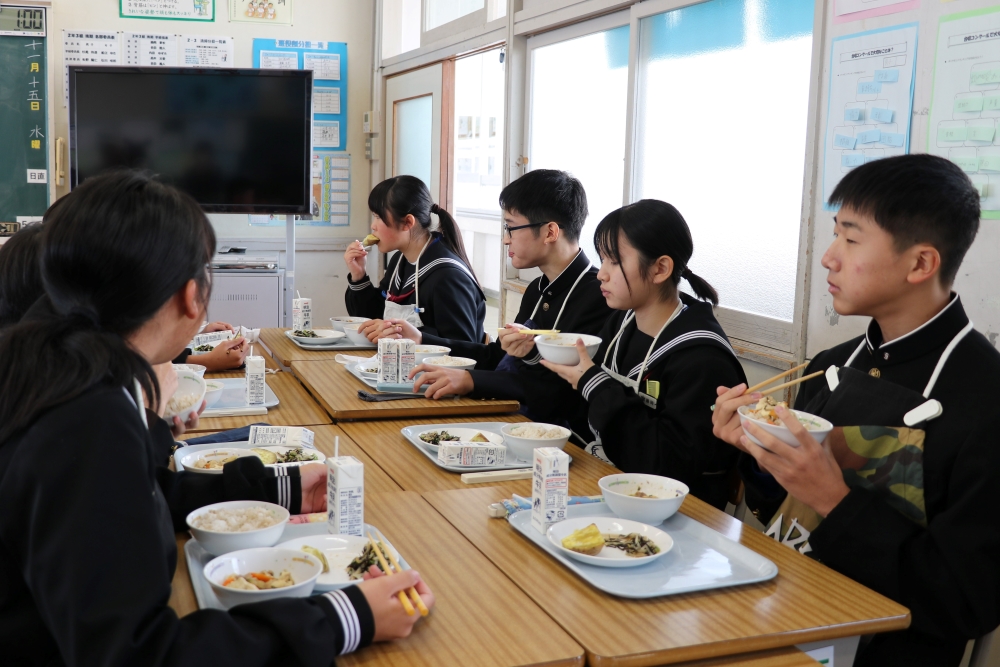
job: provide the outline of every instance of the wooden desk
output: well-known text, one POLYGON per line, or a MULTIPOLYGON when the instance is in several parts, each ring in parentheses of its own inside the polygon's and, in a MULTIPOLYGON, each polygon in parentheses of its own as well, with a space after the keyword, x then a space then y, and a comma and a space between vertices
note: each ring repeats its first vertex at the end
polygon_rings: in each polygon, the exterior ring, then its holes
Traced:
POLYGON ((679 663, 679 667, 818 667, 819 663, 814 660, 802 651, 792 647, 789 647, 735 656, 730 656, 690 662, 679 663))
MULTIPOLYGON (((260 331, 259 339, 265 346, 275 360, 286 368, 290 367, 293 361, 333 361, 338 351, 313 351, 302 349, 289 339, 284 333, 290 329, 278 328, 265 328, 260 331)), ((369 357, 375 354, 375 348, 368 350, 344 350, 342 353, 354 356, 369 357)))
MULTIPOLYGON (((510 422, 528 421, 521 415, 479 417, 356 422, 345 422, 338 425, 405 490, 418 492, 476 488, 462 482, 459 474, 444 470, 431 461, 401 435, 400 429, 407 426, 447 422, 460 423, 489 421, 510 422)), ((576 495, 600 493, 596 483, 601 477, 621 471, 587 454, 571 443, 564 449, 574 460, 570 468, 570 493, 576 495)), ((531 479, 502 482, 494 482, 489 485, 502 488, 508 497, 512 493, 531 496, 531 479)), ((481 509, 485 513, 485 505, 481 509)))
POLYGON ((455 491, 435 491, 421 494, 432 505, 586 649, 589 665, 624 667, 668 664, 755 652, 794 645, 906 628, 911 620, 907 609, 746 526, 691 496, 687 498, 680 511, 776 562, 780 571, 775 579, 760 584, 645 600, 619 599, 594 589, 511 528, 504 520, 489 518, 483 508, 507 495, 504 489, 486 488, 455 491))
MULTIPOLYGON (((451 665, 504 666, 525 665, 583 665, 583 649, 456 530, 414 492, 366 494, 365 521, 378 527, 434 591, 437 601, 429 617, 419 621, 410 637, 399 642, 375 644, 356 653, 338 658, 337 665, 369 665, 409 667, 451 665)), ((179 563, 171 604, 183 601, 187 594, 183 586, 186 574, 179 563)))
POLYGON ((456 398, 433 400, 423 398, 381 402, 366 402, 357 397, 357 390, 372 390, 347 371, 343 365, 333 360, 325 361, 291 361, 292 371, 318 400, 335 421, 366 419, 389 419, 431 417, 441 418, 457 415, 479 415, 513 413, 519 409, 519 402, 510 400, 477 400, 465 398, 456 398))
MULTIPOLYGON (((266 375, 267 384, 279 399, 279 405, 268 409, 267 415, 201 418, 197 427, 190 432, 194 434, 237 428, 260 422, 281 426, 310 426, 331 424, 332 420, 291 373, 279 372, 266 375)), ((214 374, 215 377, 244 377, 243 372, 234 374, 214 374)))

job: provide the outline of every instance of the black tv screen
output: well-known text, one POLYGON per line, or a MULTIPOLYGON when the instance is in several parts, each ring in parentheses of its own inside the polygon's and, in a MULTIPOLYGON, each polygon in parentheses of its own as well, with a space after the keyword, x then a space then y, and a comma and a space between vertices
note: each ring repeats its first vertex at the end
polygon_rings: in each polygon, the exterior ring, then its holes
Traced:
POLYGON ((312 71, 284 70, 91 67, 72 66, 69 72, 70 155, 72 187, 103 171, 121 168, 145 169, 193 196, 207 212, 308 214, 310 210, 312 71))

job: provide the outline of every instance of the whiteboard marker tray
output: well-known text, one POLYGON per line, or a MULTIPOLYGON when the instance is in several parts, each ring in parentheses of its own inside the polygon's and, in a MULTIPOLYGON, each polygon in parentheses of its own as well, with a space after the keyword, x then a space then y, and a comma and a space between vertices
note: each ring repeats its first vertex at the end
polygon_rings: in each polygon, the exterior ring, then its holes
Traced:
MULTIPOLYGON (((216 557, 207 552, 196 539, 192 538, 185 545, 184 550, 191 582, 199 609, 216 609, 225 610, 204 574, 204 567, 216 557)), ((312 536, 324 536, 328 534, 327 522, 287 524, 277 544, 300 538, 312 536)), ((313 592, 316 594, 345 587, 343 584, 325 586, 318 582, 313 592)), ((397 556, 402 570, 410 569, 409 563, 401 556, 397 556)), ((366 523, 364 527, 365 535, 370 531, 377 535, 377 528, 366 523)), ((383 542, 394 554, 398 552, 387 539, 383 542)), ((357 581, 347 585, 354 585, 357 581)))
MULTIPOLYGON (((657 526, 672 537, 674 545, 670 552, 646 565, 624 569, 600 567, 579 562, 561 553, 545 534, 538 532, 531 524, 531 510, 513 513, 508 519, 510 525, 577 575, 596 588, 612 595, 628 598, 652 598, 757 583, 772 579, 778 572, 777 566, 770 560, 679 512, 657 526)), ((567 518, 616 516, 604 503, 572 505, 567 508, 567 518)))
MULTIPOLYGON (((503 436, 501 429, 508 424, 504 422, 483 422, 479 423, 450 423, 422 425, 405 427, 401 429, 401 434, 415 447, 436 465, 445 470, 456 473, 487 472, 491 471, 532 468, 532 462, 517 460, 500 465, 492 466, 461 466, 445 465, 439 462, 436 451, 432 450, 429 445, 419 439, 418 434, 430 430, 439 430, 453 428, 471 429, 493 433, 503 436)), ((508 456, 512 458, 512 454, 508 449, 508 456)))
POLYGON ((265 384, 265 400, 263 404, 251 406, 246 401, 245 392, 246 382, 245 378, 207 378, 207 381, 219 382, 225 386, 220 398, 211 408, 207 409, 201 414, 201 418, 207 418, 226 415, 229 411, 250 408, 271 408, 279 405, 279 400, 270 387, 265 384))

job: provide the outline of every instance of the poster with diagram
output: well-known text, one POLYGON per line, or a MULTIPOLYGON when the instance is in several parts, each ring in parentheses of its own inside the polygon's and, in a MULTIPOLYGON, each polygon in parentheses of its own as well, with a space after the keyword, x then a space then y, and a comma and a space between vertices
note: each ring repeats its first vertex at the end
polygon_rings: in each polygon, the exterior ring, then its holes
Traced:
POLYGON ((872 160, 908 153, 917 43, 917 23, 911 23, 834 38, 831 51, 827 122, 824 140, 823 201, 828 202, 830 194, 844 175, 854 168, 872 160))
POLYGON ((1000 219, 1000 133, 996 124, 1000 118, 1000 6, 950 15, 941 18, 938 31, 929 122, 928 152, 951 159, 967 173, 980 192, 983 218, 1000 219))

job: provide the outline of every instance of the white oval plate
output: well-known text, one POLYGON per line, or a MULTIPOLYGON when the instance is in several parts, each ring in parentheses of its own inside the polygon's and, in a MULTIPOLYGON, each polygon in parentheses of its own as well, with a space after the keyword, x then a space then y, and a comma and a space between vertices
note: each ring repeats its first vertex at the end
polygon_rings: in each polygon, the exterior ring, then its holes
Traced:
POLYGON ((327 345, 332 344, 345 337, 345 333, 341 331, 337 331, 330 329, 312 329, 313 333, 317 334, 316 338, 308 337, 295 336, 291 330, 287 331, 285 335, 300 343, 306 345, 327 345))
MULTIPOLYGON (((301 448, 305 454, 313 453, 317 457, 313 460, 297 462, 269 464, 264 465, 294 466, 309 463, 325 463, 325 455, 317 450, 303 445, 301 448)), ((250 451, 253 449, 261 449, 273 452, 277 454, 283 454, 300 447, 282 446, 261 446, 251 448, 250 451)))
POLYGON ((222 474, 223 468, 212 469, 208 469, 196 467, 196 462, 203 459, 211 460, 228 458, 229 456, 244 457, 256 455, 248 449, 221 447, 217 449, 197 451, 186 455, 181 458, 181 464, 185 470, 189 470, 196 473, 209 474, 222 474))
POLYGON ((636 567, 648 564, 660 558, 673 548, 673 540, 669 534, 662 530, 646 524, 615 517, 595 517, 591 516, 565 520, 551 526, 547 532, 548 539, 564 554, 584 563, 601 567, 620 568, 636 567), (599 554, 592 556, 573 551, 562 546, 562 540, 575 531, 594 523, 602 534, 621 534, 638 533, 648 538, 660 548, 660 552, 652 556, 642 557, 630 557, 621 550, 605 546, 599 554))
MULTIPOLYGON (((503 436, 492 432, 467 428, 447 428, 443 429, 428 429, 417 434, 416 436, 420 441, 422 445, 427 447, 430 451, 437 452, 439 448, 438 446, 424 441, 420 437, 423 433, 438 432, 445 430, 450 434, 458 436, 461 439, 457 442, 472 442, 471 438, 480 433, 485 436, 490 440, 489 444, 498 445, 504 444, 504 440, 503 436)), ((486 444, 488 443, 471 443, 473 444, 486 444)))
MULTIPOLYGON (((277 548, 285 548, 299 551, 303 545, 314 547, 323 553, 327 560, 330 571, 326 573, 321 573, 316 583, 316 590, 333 590, 360 583, 360 580, 352 580, 348 577, 346 569, 350 562, 360 555, 368 541, 367 537, 337 534, 329 534, 303 537, 287 541, 276 545, 277 548)), ((393 549, 392 554, 398 560, 400 555, 393 549)))

